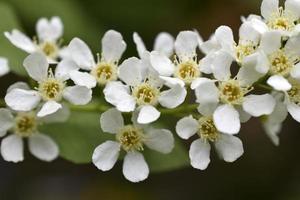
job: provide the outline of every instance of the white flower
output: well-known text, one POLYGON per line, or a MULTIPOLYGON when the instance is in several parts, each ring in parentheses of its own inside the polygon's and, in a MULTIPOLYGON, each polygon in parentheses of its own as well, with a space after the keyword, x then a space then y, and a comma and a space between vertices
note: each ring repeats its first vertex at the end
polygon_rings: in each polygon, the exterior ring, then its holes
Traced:
POLYGON ((63 99, 65 99, 73 104, 78 105, 85 105, 91 100, 92 96, 92 92, 89 88, 82 86, 74 85, 76 86, 66 86, 66 80, 68 79, 67 70, 72 71, 76 66, 72 65, 72 61, 62 61, 57 67, 53 75, 46 58, 43 54, 39 53, 33 53, 25 59, 23 64, 30 77, 37 81, 38 85, 35 90, 31 90, 22 86, 22 88, 14 88, 8 91, 5 97, 5 101, 8 106, 14 110, 19 111, 29 111, 38 106, 41 100, 44 102, 40 110, 37 115, 41 117, 54 113, 63 107, 59 102, 63 99))
POLYGON ((47 58, 49 63, 56 63, 59 58, 63 58, 68 56, 68 51, 65 47, 61 47, 60 41, 59 40, 63 33, 63 25, 59 17, 53 17, 49 20, 45 18, 39 19, 36 25, 37 39, 32 40, 28 37, 18 30, 14 29, 11 33, 7 32, 4 33, 7 38, 9 39, 12 44, 30 54, 36 52, 42 52, 47 58))
POLYGON ((187 93, 182 81, 176 82, 172 79, 168 81, 167 77, 164 81, 144 67, 142 60, 133 57, 124 61, 119 68, 119 78, 127 84, 125 86, 123 83, 114 81, 107 84, 103 92, 105 96, 106 101, 114 105, 120 112, 129 112, 134 111, 137 106, 139 111, 139 112, 137 121, 142 124, 153 122, 159 118, 160 112, 155 108, 159 104, 164 107, 169 108, 174 108, 184 102, 187 93), (171 89, 161 91, 163 83, 171 89))
POLYGON ((231 135, 225 134, 217 130, 212 116, 208 115, 199 118, 198 121, 191 116, 185 117, 178 121, 176 127, 176 131, 179 136, 184 139, 188 139, 197 133, 200 138, 191 143, 189 154, 191 165, 195 168, 202 170, 206 169, 210 161, 210 153, 211 147, 210 143, 213 143, 219 156, 227 162, 233 162, 239 158, 244 152, 243 147, 241 140, 237 137, 231 135))
POLYGON ((70 74, 71 79, 77 84, 91 88, 95 87, 97 83, 104 86, 108 82, 117 80, 118 76, 118 63, 120 59, 126 48, 126 44, 121 34, 113 30, 108 30, 104 35, 102 39, 102 48, 101 59, 98 55, 98 59, 96 62, 91 51, 89 47, 83 41, 78 38, 74 38, 69 45, 69 50, 72 58, 75 62, 81 69, 89 71, 89 73, 79 71, 75 71, 70 74))
POLYGON ((6 136, 7 132, 12 133, 4 138, 1 143, 1 154, 4 160, 17 163, 24 160, 24 144, 23 139, 28 139, 28 144, 30 153, 39 159, 45 161, 51 161, 58 157, 59 151, 58 147, 54 141, 48 136, 39 132, 38 127, 41 123, 58 122, 64 121, 68 118, 69 114, 68 110, 64 109, 52 115, 42 118, 37 117, 35 112, 32 111, 28 112, 14 112, 4 108, 0 108, 0 137, 6 136))
POLYGON ((170 153, 174 146, 174 139, 172 134, 169 130, 163 129, 153 129, 137 124, 135 117, 133 116, 132 120, 133 124, 128 125, 124 125, 124 120, 120 112, 113 108, 112 108, 102 114, 100 118, 100 124, 103 131, 116 135, 116 141, 107 141, 98 146, 94 151, 92 158, 94 165, 99 169, 103 171, 108 171, 113 167, 118 159, 121 149, 123 149, 126 153, 123 164, 123 173, 126 179, 132 182, 137 182, 145 180, 148 176, 149 172, 149 168, 142 153, 144 146, 146 146, 151 149, 166 154, 170 153))
POLYGON ((3 76, 7 74, 8 72, 9 74, 10 68, 9 70, 8 60, 6 58, 2 57, 0 57, 0 76, 3 76))
POLYGON ((197 102, 200 103, 199 112, 205 115, 213 112, 213 119, 217 129, 221 132, 229 134, 237 134, 240 129, 240 121, 244 122, 248 120, 250 116, 249 115, 256 117, 271 114, 273 111, 275 104, 274 98, 270 94, 258 95, 247 95, 252 89, 251 85, 256 79, 255 69, 249 63, 250 69, 242 67, 235 78, 231 78, 230 66, 232 62, 232 58, 226 51, 219 51, 213 63, 213 71, 214 77, 218 80, 212 80, 205 78, 198 78, 190 88, 195 89, 197 102), (251 73, 254 71, 253 77, 251 73), (248 69, 248 73, 245 73, 248 69))

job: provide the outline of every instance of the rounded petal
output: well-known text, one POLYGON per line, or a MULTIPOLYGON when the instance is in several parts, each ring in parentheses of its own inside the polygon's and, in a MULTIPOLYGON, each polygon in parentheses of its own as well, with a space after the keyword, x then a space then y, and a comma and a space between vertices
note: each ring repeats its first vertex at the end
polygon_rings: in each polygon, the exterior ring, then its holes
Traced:
POLYGON ((97 83, 95 77, 90 74, 86 72, 75 71, 71 71, 73 72, 70 72, 70 77, 76 85, 88 87, 86 88, 92 88, 96 87, 97 83))
POLYGON ((174 139, 173 135, 169 130, 163 129, 152 129, 147 134, 147 138, 145 142, 145 145, 149 148, 156 151, 166 154, 170 153, 173 150, 174 146, 174 139))
POLYGON ((223 50, 221 50, 217 52, 216 51, 214 60, 212 64, 212 71, 215 78, 219 80, 224 81, 228 80, 231 76, 231 72, 230 70, 233 60, 232 56, 225 51, 223 50))
POLYGON ((4 33, 5 37, 15 46, 23 50, 28 53, 32 53, 37 50, 32 40, 18 30, 13 30, 11 33, 7 32, 4 33))
POLYGON ((213 115, 214 122, 216 126, 217 129, 221 132, 228 134, 237 134, 239 131, 241 126, 240 121, 239 114, 235 109, 233 106, 224 104, 218 107, 215 111, 213 115))
POLYGON ((141 124, 148 124, 157 120, 160 116, 160 112, 154 107, 150 105, 144 105, 146 106, 141 106, 141 108, 138 115, 137 122, 141 124))
POLYGON ((261 6, 261 14, 265 19, 269 19, 271 18, 273 14, 275 14, 279 13, 279 9, 278 11, 279 5, 279 0, 263 0, 261 6))
POLYGON ((199 113, 205 116, 212 116, 214 112, 218 106, 219 103, 217 102, 213 102, 215 103, 210 103, 200 104, 197 109, 199 113))
POLYGON ((154 51, 157 51, 169 57, 173 54, 174 46, 174 38, 171 34, 164 32, 160 32, 155 39, 154 46, 154 51))
POLYGON ((39 103, 41 99, 37 91, 31 90, 25 90, 17 88, 12 90, 5 96, 5 101, 8 106, 12 109, 18 111, 29 111, 36 107, 39 103))
POLYGON ((144 157, 141 153, 137 152, 133 151, 135 152, 128 152, 126 155, 124 159, 123 168, 123 174, 127 180, 131 181, 132 182, 139 182, 144 180, 148 177, 149 173, 149 168, 144 158, 144 157))
POLYGON ((181 86, 182 87, 186 86, 185 85, 185 84, 181 79, 177 78, 162 76, 158 77, 165 82, 164 83, 166 86, 171 88, 177 85, 181 86))
POLYGON ((23 143, 22 138, 14 134, 12 134, 3 139, 1 143, 1 154, 4 160, 7 161, 16 163, 24 160, 23 149, 23 143))
POLYGON ((46 79, 48 75, 48 70, 49 66, 46 56, 41 53, 38 52, 34 53, 25 58, 23 64, 29 76, 35 80, 39 82, 44 80, 46 79))
POLYGON ((115 62, 119 61, 126 48, 126 44, 121 34, 120 33, 113 30, 110 30, 106 32, 102 39, 102 55, 105 60, 106 61, 111 62, 115 62))
POLYGON ((286 54, 290 56, 293 56, 298 57, 300 54, 300 33, 296 34, 296 35, 289 38, 284 48, 286 54))
POLYGON ((267 83, 271 86, 276 90, 281 91, 287 91, 291 89, 292 87, 292 85, 288 82, 289 81, 282 76, 278 75, 274 75, 270 77, 267 81, 267 83))
POLYGON ((95 61, 92 53, 90 49, 85 42, 78 38, 73 38, 68 47, 70 53, 72 58, 80 68, 88 70, 91 70, 94 65, 95 67, 95 61))
POLYGON ((244 110, 242 106, 237 106, 236 109, 238 111, 240 118, 241 123, 245 123, 251 119, 251 115, 249 113, 244 110))
POLYGON ((195 55, 197 46, 198 46, 198 34, 193 31, 181 31, 177 36, 175 42, 174 47, 175 45, 175 50, 176 54, 180 57, 184 57, 186 56, 190 57, 195 55))
POLYGON ((298 0, 286 0, 285 3, 285 11, 289 12, 290 13, 291 13, 294 18, 294 21, 300 18, 300 12, 299 14, 300 6, 300 1, 298 0))
POLYGON ((296 79, 300 81, 300 63, 296 64, 294 68, 293 68, 291 72, 291 76, 295 79, 296 79))
MULTIPOLYGON (((281 48, 281 36, 282 36, 280 32, 278 31, 269 31, 265 33, 262 36, 261 40, 260 47, 266 54, 270 54, 281 48)), ((272 1, 274 0, 270 0, 272 1)))
POLYGON ((6 58, 0 57, 0 76, 7 75, 5 74, 9 73, 10 69, 9 70, 8 60, 6 58))
POLYGON ((235 42, 233 37, 233 33, 231 28, 227 26, 220 26, 220 27, 216 29, 215 33, 215 37, 218 43, 221 45, 222 49, 230 55, 233 56, 234 54, 234 48, 235 42))
POLYGON ((179 136, 180 137, 184 139, 188 139, 195 134, 196 134, 199 128, 199 124, 198 121, 193 118, 191 114, 190 116, 186 117, 183 118, 178 121, 176 125, 176 132, 179 136))
POLYGON ((211 80, 207 78, 198 78, 197 80, 192 83, 191 88, 194 89, 195 89, 196 101, 201 104, 205 104, 218 103, 219 101, 219 90, 215 84, 215 81, 211 80))
POLYGON ((244 100, 243 105, 242 105, 244 110, 250 114, 255 117, 258 117, 264 115, 268 115, 272 113, 275 107, 276 103, 276 102, 272 95, 268 94, 263 94, 265 95, 248 95, 244 100))
POLYGON ((66 122, 69 118, 70 114, 70 110, 68 106, 64 104, 61 104, 62 108, 61 108, 54 113, 47 115, 39 119, 41 121, 45 123, 57 123, 66 122))
POLYGON ((75 105, 85 105, 91 101, 92 97, 92 90, 84 86, 70 86, 66 88, 65 89, 63 93, 63 97, 71 103, 75 105))
POLYGON ((186 87, 179 86, 181 85, 178 85, 171 87, 169 90, 165 91, 162 92, 160 96, 158 102, 159 100, 160 105, 167 108, 175 108, 184 102, 185 98, 186 98, 187 92, 185 88, 186 87))
POLYGON ((4 108, 0 108, 0 132, 5 133, 6 133, 6 131, 13 127, 14 123, 14 118, 11 112, 10 111, 10 110, 4 108))
POLYGON ((120 144, 116 142, 112 141, 107 141, 96 147, 93 153, 92 157, 92 161, 93 163, 99 170, 106 171, 110 170, 114 166, 118 159, 120 150, 120 144))
POLYGON ((267 123, 263 123, 263 127, 265 132, 275 146, 279 146, 280 141, 279 140, 279 136, 278 136, 282 128, 282 124, 281 123, 275 124, 277 123, 273 124, 275 123, 265 122, 267 123))
POLYGON ((133 35, 133 39, 136 46, 139 57, 142 58, 144 54, 147 50, 144 43, 142 39, 139 35, 138 33, 134 32, 133 35))
POLYGON ((38 117, 42 117, 52 114, 56 112, 63 107, 62 106, 61 104, 56 102, 57 101, 47 101, 42 107, 38 113, 37 114, 38 117))
POLYGON ((41 160, 49 162, 52 161, 58 157, 59 153, 59 149, 57 145, 53 140, 53 139, 48 136, 44 134, 37 134, 32 136, 31 136, 28 141, 29 143, 29 150, 33 156, 34 155, 37 158, 41 160))
POLYGON ((28 84, 24 82, 15 82, 15 83, 9 86, 7 90, 7 93, 11 92, 12 90, 17 88, 25 90, 30 90, 30 88, 28 84))
POLYGON ((45 41, 54 41, 58 39, 62 36, 63 32, 63 25, 61 19, 58 17, 52 17, 51 20, 45 19, 47 18, 42 18, 38 20, 36 27, 37 34, 40 40, 45 41))
POLYGON ((105 132, 116 134, 124 125, 124 120, 122 116, 121 112, 114 108, 112 108, 106 111, 107 112, 102 113, 100 119, 100 123, 101 129, 105 132))
POLYGON ((233 162, 243 155, 244 151, 243 149, 243 145, 240 139, 234 136, 225 134, 221 134, 219 139, 215 142, 215 146, 218 153, 221 158, 225 160, 223 161, 229 162, 233 162))
POLYGON ((290 114, 293 118, 295 120, 298 122, 300 122, 300 106, 296 105, 298 104, 292 103, 288 103, 287 105, 287 109, 290 114))
POLYGON ((128 85, 130 86, 134 86, 142 82, 144 78, 143 75, 143 69, 141 65, 141 60, 137 59, 139 58, 132 57, 130 58, 125 60, 119 67, 119 78, 123 81, 128 85))
POLYGON ((150 55, 150 59, 152 67, 161 75, 164 76, 170 76, 174 73, 175 67, 170 59, 165 55, 159 52, 155 51, 152 51, 150 55))
POLYGON ((76 71, 79 70, 79 66, 72 60, 68 58, 64 58, 61 62, 60 61, 56 67, 55 72, 55 77, 65 81, 66 80, 70 79, 70 74, 72 71, 76 71))
POLYGON ((197 139, 191 144, 189 152, 189 155, 191 162, 192 167, 197 168, 195 169, 205 170, 208 166, 210 162, 210 153, 211 147, 209 143, 201 139, 197 139))

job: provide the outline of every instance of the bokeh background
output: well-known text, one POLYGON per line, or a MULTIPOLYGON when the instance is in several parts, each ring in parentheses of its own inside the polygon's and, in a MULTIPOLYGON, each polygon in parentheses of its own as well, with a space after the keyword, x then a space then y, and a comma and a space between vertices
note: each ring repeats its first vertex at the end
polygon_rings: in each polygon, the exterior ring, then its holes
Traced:
MULTIPOLYGON (((97 199, 110 200, 161 200, 197 199, 212 200, 254 200, 266 199, 279 200, 300 200, 300 126, 289 118, 284 125, 281 136, 281 143, 280 147, 275 147, 264 133, 258 120, 252 120, 243 126, 240 136, 244 143, 245 155, 232 165, 219 160, 213 151, 212 161, 207 170, 203 171, 196 170, 189 166, 178 170, 153 174, 144 182, 137 184, 130 183, 123 178, 121 171, 121 161, 110 172, 104 173, 100 172, 91 164, 76 165, 63 159, 58 159, 50 164, 39 161, 27 153, 25 162, 18 164, 7 163, 0 158, 0 200, 93 200, 97 199)), ((0 13, 13 13, 16 20, 0 19, 0 26, 9 27, 16 25, 32 37, 35 33, 34 25, 38 18, 44 16, 48 17, 56 15, 62 17, 65 27, 65 44, 77 35, 88 43, 96 53, 100 48, 100 40, 105 30, 116 29, 122 33, 128 45, 126 56, 136 55, 135 47, 132 40, 132 34, 135 30, 142 36, 148 48, 152 48, 154 38, 159 31, 168 31, 175 36, 180 30, 191 29, 197 29, 205 40, 220 25, 230 25, 236 33, 240 24, 240 16, 252 13, 259 14, 260 0, 186 0, 182 1, 168 0, 149 0, 145 1, 135 0, 38 0, 0 0, 0 13)), ((10 74, 0 79, 1 96, 3 96, 8 85, 23 78, 10 74)), ((22 60, 9 58, 12 65, 21 65, 22 60)), ((1 35, 0 46, 9 45, 1 35)), ((8 50, 0 48, 1 55, 6 55, 8 50)), ((19 52, 21 58, 23 53, 19 52)))

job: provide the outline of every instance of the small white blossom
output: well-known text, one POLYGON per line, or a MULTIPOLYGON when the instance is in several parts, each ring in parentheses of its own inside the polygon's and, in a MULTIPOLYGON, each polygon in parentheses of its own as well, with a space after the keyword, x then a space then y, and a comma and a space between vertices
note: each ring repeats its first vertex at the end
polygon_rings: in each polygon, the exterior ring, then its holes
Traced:
POLYGON ((10 68, 9 70, 8 60, 6 58, 2 57, 0 57, 0 76, 3 76, 7 74, 8 72, 9 74, 10 68))
POLYGON ((124 120, 120 112, 113 108, 103 113, 100 118, 100 124, 103 131, 116 135, 116 141, 107 141, 98 146, 94 151, 92 158, 94 164, 99 170, 106 171, 110 170, 115 164, 118 159, 121 150, 123 149, 126 153, 123 164, 123 173, 126 179, 132 182, 139 182, 145 180, 148 176, 149 172, 149 168, 142 153, 144 146, 146 146, 151 149, 162 153, 167 154, 171 152, 174 146, 174 139, 172 134, 169 130, 163 129, 154 129, 138 124, 134 115, 132 119, 133 124, 128 125, 124 125, 124 120))
POLYGON ((78 105, 84 105, 91 101, 92 96, 92 92, 89 88, 82 86, 74 85, 76 86, 67 86, 66 83, 68 76, 66 75, 68 70, 75 70, 69 65, 67 67, 63 64, 70 64, 71 62, 62 61, 62 63, 58 65, 55 71, 55 74, 52 73, 46 58, 43 54, 39 53, 33 53, 25 59, 23 64, 30 77, 36 81, 37 81, 38 85, 35 90, 31 90, 22 86, 22 88, 16 88, 10 89, 7 93, 5 97, 5 101, 8 106, 14 110, 19 111, 29 111, 38 106, 40 101, 44 101, 42 107, 37 114, 39 118, 56 112, 57 111, 62 108, 62 104, 58 103, 63 99, 65 99, 73 104, 78 105))

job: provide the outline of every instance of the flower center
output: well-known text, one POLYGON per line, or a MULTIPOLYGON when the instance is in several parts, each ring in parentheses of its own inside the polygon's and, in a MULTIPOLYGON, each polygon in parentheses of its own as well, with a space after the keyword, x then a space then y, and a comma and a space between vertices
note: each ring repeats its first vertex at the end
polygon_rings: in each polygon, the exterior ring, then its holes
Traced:
POLYGON ((291 31, 295 26, 294 20, 295 18, 290 14, 285 11, 284 11, 282 7, 280 7, 278 13, 274 13, 267 23, 268 27, 275 30, 291 31))
POLYGON ((44 54, 48 57, 52 58, 56 58, 58 53, 58 49, 59 49, 57 45, 55 43, 49 42, 45 42, 41 44, 40 47, 40 48, 44 54))
POLYGON ((278 50, 269 56, 269 58, 271 65, 270 70, 271 74, 279 74, 285 76, 289 75, 290 72, 294 65, 294 64, 291 60, 286 54, 284 51, 285 50, 278 50))
POLYGON ((241 43, 240 42, 238 46, 236 46, 236 54, 238 61, 238 62, 242 62, 245 57, 250 55, 254 53, 255 52, 257 47, 254 43, 249 41, 250 42, 241 43))
POLYGON ((192 60, 187 60, 189 61, 185 61, 178 64, 176 69, 175 76, 179 78, 185 82, 185 83, 189 84, 194 80, 199 77, 200 77, 201 73, 198 65, 196 61, 192 60))
POLYGON ((220 95, 220 100, 224 103, 229 104, 238 105, 242 104, 244 96, 252 90, 252 88, 246 87, 242 87, 240 86, 238 81, 234 79, 231 79, 231 80, 224 82, 220 83, 219 87, 220 95))
POLYGON ((132 93, 135 98, 138 105, 156 105, 158 101, 158 98, 160 94, 160 92, 158 88, 151 85, 147 82, 145 82, 133 88, 132 93))
POLYGON ((198 134, 202 139, 207 140, 211 142, 215 142, 219 137, 219 133, 214 123, 212 118, 210 117, 201 117, 198 122, 199 122, 199 129, 198 134))
POLYGON ((143 143, 145 136, 142 130, 132 125, 127 125, 120 130, 116 136, 117 141, 121 144, 123 149, 128 152, 129 151, 137 150, 138 151, 143 151, 143 143))
POLYGON ((52 100, 58 101, 61 100, 62 96, 62 93, 65 87, 65 83, 62 81, 55 78, 50 75, 51 76, 44 81, 39 84, 39 88, 38 89, 42 97, 45 101, 52 100))
POLYGON ((96 78, 97 82, 101 85, 105 85, 107 82, 117 80, 117 66, 114 64, 104 62, 100 62, 96 67, 95 66, 91 72, 92 75, 96 78))
POLYGON ((14 130, 16 134, 22 137, 29 137, 37 133, 37 123, 35 115, 33 112, 24 113, 22 112, 23 113, 18 113, 15 119, 15 125, 14 130))
POLYGON ((300 83, 299 83, 295 80, 290 80, 288 81, 292 84, 292 88, 287 92, 289 96, 289 99, 294 103, 299 105, 300 103, 300 83))

